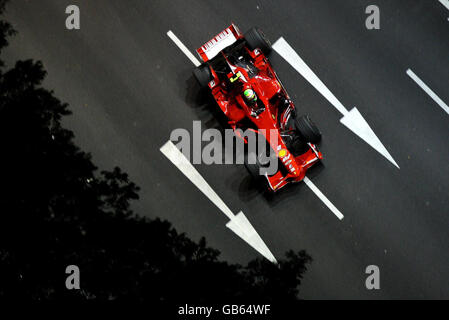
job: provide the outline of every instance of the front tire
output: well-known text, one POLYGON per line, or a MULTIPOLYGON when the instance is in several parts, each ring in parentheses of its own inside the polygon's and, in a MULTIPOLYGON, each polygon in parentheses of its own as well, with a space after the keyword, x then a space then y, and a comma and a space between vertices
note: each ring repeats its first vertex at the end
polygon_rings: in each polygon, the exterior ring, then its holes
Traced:
POLYGON ((321 133, 318 128, 308 115, 304 115, 300 117, 295 119, 295 125, 296 129, 304 140, 306 141, 304 142, 309 142, 315 144, 319 143, 321 140, 321 133))

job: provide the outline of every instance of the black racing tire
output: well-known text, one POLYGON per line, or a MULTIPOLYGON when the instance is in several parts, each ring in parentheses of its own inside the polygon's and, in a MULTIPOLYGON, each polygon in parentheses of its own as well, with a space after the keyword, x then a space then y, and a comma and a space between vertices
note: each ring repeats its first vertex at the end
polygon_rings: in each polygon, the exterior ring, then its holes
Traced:
POLYGON ((260 180, 262 176, 260 175, 260 171, 261 165, 259 162, 257 155, 255 153, 251 152, 246 155, 244 161, 245 159, 244 164, 249 173, 252 177, 252 178, 256 180, 260 180))
POLYGON ((212 80, 212 76, 211 71, 208 65, 204 64, 203 64, 193 70, 193 74, 200 86, 202 88, 206 87, 211 80, 212 80))
POLYGON ((255 27, 253 27, 247 32, 246 32, 244 36, 249 48, 252 50, 259 49, 265 54, 267 54, 271 52, 271 43, 265 35, 259 28, 255 27))
POLYGON ((295 120, 295 126, 300 135, 305 141, 305 142, 309 142, 315 144, 319 143, 321 140, 321 133, 318 128, 310 118, 307 114, 299 117, 298 116, 295 120))
POLYGON ((289 144, 287 144, 287 149, 296 157, 303 154, 307 152, 310 148, 301 136, 298 135, 293 137, 292 141, 289 141, 289 144))

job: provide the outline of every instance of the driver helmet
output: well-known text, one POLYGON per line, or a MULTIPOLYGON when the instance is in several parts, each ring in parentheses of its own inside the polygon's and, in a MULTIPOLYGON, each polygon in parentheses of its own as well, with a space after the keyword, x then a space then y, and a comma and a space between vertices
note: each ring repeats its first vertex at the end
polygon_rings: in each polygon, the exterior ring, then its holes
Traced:
POLYGON ((245 90, 244 90, 243 94, 247 101, 252 102, 253 102, 257 101, 257 97, 255 91, 249 88, 245 90))

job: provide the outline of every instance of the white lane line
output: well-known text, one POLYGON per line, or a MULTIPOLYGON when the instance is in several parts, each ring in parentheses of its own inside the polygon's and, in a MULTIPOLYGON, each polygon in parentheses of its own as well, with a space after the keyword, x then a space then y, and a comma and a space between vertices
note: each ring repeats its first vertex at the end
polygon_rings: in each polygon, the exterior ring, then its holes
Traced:
POLYGON ((336 215, 339 220, 343 220, 344 216, 329 200, 315 185, 312 181, 307 178, 309 177, 305 177, 303 180, 307 186, 311 189, 322 202, 336 215))
POLYGON ((271 47, 283 58, 316 89, 343 115, 340 122, 362 139, 399 169, 401 169, 377 136, 363 117, 356 107, 348 111, 343 105, 319 78, 310 68, 305 62, 287 42, 282 36, 271 47))
POLYGON ((439 2, 449 10, 449 0, 439 0, 439 2))
POLYGON ((267 259, 272 262, 277 264, 277 260, 246 217, 241 210, 237 215, 234 215, 227 205, 223 201, 210 186, 207 182, 176 146, 170 141, 170 140, 162 146, 160 150, 199 190, 223 212, 230 220, 226 225, 231 230, 245 241, 267 259))
POLYGON ((167 34, 170 38, 178 47, 190 60, 196 67, 200 66, 201 64, 199 61, 189 50, 179 39, 170 29, 167 33, 167 34))
MULTIPOLYGON (((408 76, 414 80, 434 101, 448 114, 449 114, 449 106, 440 99, 435 93, 435 92, 430 89, 410 68, 406 72, 408 76)), ((449 2, 448 0, 448 4, 449 6, 449 2)))

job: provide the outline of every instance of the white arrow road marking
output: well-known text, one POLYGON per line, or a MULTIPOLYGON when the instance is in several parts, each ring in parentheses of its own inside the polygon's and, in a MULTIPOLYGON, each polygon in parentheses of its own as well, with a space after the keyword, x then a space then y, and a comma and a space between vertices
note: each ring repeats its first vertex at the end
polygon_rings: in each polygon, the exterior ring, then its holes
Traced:
POLYGON ((200 66, 201 64, 199 61, 189 50, 179 39, 170 29, 167 33, 167 34, 170 38, 178 47, 191 61, 196 67, 200 66))
POLYGON ((343 220, 344 216, 328 199, 315 185, 313 182, 308 179, 308 177, 304 177, 303 181, 304 181, 306 185, 310 188, 323 203, 336 215, 339 220, 343 220))
MULTIPOLYGON (((440 99, 419 77, 410 69, 409 68, 406 72, 408 76, 414 80, 434 101, 448 114, 449 114, 449 106, 440 99)), ((449 3, 448 1, 448 5, 449 7, 449 3)))
POLYGON ((360 113, 357 108, 354 107, 350 112, 340 119, 340 122, 357 135, 363 140, 365 141, 392 163, 399 169, 401 169, 378 138, 360 113))
POLYGON ((449 0, 439 0, 439 2, 449 10, 449 0))
POLYGON ((339 120, 343 124, 377 151, 398 168, 400 168, 368 124, 360 113, 355 107, 349 112, 343 105, 310 68, 288 43, 286 41, 282 36, 271 47, 282 57, 299 73, 313 86, 344 116, 339 120))
POLYGON ((273 263, 277 263, 276 259, 241 210, 237 215, 234 215, 230 209, 226 205, 194 167, 188 160, 170 140, 159 149, 185 176, 204 194, 231 220, 225 225, 234 232, 267 259, 273 263))

